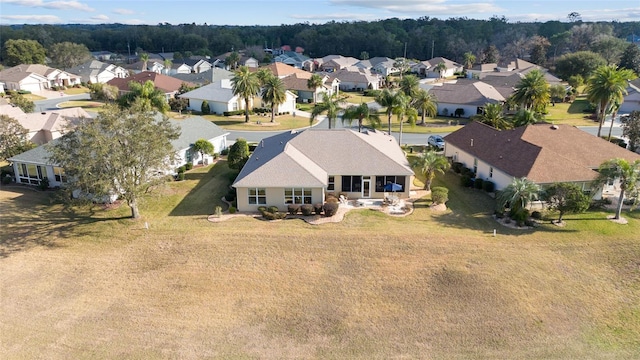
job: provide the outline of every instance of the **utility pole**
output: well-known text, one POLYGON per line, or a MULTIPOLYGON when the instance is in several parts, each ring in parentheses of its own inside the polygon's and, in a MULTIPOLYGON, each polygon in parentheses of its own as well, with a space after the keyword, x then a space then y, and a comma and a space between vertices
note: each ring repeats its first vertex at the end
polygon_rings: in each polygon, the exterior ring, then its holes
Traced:
POLYGON ((432 40, 432 47, 431 58, 432 60, 434 56, 434 52, 435 40, 432 40))

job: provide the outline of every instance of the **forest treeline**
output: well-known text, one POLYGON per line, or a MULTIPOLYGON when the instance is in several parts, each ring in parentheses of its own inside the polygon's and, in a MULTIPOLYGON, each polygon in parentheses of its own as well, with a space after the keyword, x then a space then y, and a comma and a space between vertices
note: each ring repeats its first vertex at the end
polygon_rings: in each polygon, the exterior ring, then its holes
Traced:
MULTIPOLYGON (((230 51, 248 48, 277 47, 284 45, 304 47, 304 54, 311 57, 320 57, 330 54, 338 54, 360 58, 377 56, 404 57, 424 60, 439 55, 462 63, 465 52, 474 53, 480 63, 484 52, 493 44, 503 58, 528 57, 536 43, 544 45, 544 55, 547 59, 571 52, 593 49, 594 42, 602 41, 602 52, 606 54, 611 39, 623 40, 632 35, 640 35, 640 22, 608 22, 588 23, 580 21, 568 22, 553 21, 525 23, 511 23, 504 17, 495 16, 488 20, 477 20, 465 18, 440 19, 425 17, 417 19, 400 19, 394 18, 369 22, 331 22, 323 24, 300 23, 291 25, 269 26, 226 26, 186 24, 131 25, 117 24, 84 25, 80 24, 58 25, 22 25, 0 26, 0 44, 10 39, 27 39, 36 40, 46 48, 54 44, 66 41, 86 45, 91 52, 104 50, 124 54, 140 51, 151 52, 178 52, 214 56, 230 51)), ((247 54, 262 60, 263 54, 247 54)))

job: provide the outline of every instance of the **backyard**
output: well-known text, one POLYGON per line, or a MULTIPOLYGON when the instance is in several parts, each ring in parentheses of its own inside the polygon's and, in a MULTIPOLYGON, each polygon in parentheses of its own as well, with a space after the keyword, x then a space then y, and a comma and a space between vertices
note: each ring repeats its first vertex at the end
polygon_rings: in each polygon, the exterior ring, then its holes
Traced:
POLYGON ((0 240, 0 271, 2 278, 0 308, 0 353, 7 358, 268 358, 449 358, 640 358, 640 244, 633 235, 640 233, 640 213, 622 213, 630 222, 623 226, 606 220, 607 212, 598 211, 565 216, 565 228, 547 224, 529 231, 503 228, 490 217, 494 201, 484 192, 458 186, 459 178, 450 172, 435 181, 450 188, 447 212, 432 212, 429 197, 419 200, 412 215, 394 218, 373 210, 352 210, 341 223, 310 225, 301 220, 264 221, 245 216, 214 224, 206 220, 227 190, 233 174, 223 162, 189 171, 185 181, 167 183, 141 204, 142 220, 132 221, 125 204, 115 208, 62 206, 51 192, 39 192, 22 187, 0 188, 2 234, 0 240))

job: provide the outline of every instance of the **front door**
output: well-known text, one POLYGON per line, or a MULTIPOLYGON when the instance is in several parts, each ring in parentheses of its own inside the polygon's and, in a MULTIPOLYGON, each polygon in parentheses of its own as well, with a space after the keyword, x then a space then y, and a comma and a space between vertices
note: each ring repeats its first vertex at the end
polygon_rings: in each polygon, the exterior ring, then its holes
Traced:
POLYGON ((371 193, 370 189, 371 185, 371 180, 369 179, 363 179, 362 184, 362 197, 365 198, 369 198, 371 197, 371 193))

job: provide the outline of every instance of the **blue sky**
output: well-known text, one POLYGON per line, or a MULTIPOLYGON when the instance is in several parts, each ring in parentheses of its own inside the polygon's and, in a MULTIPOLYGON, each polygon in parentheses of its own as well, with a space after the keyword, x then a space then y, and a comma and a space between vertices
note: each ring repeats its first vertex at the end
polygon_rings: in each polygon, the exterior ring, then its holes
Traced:
POLYGON ((511 22, 545 21, 552 20, 567 21, 567 14, 578 11, 583 21, 640 21, 640 0, 580 0, 394 0, 383 1, 377 0, 214 0, 202 1, 164 0, 157 1, 145 0, 114 1, 94 0, 0 0, 0 24, 122 23, 127 24, 152 24, 165 23, 175 24, 190 23, 216 25, 275 25, 307 22, 318 24, 333 20, 338 22, 363 20, 370 21, 394 17, 403 18, 416 18, 424 16, 446 19, 453 17, 464 17, 476 19, 487 19, 495 15, 504 16, 511 22))

